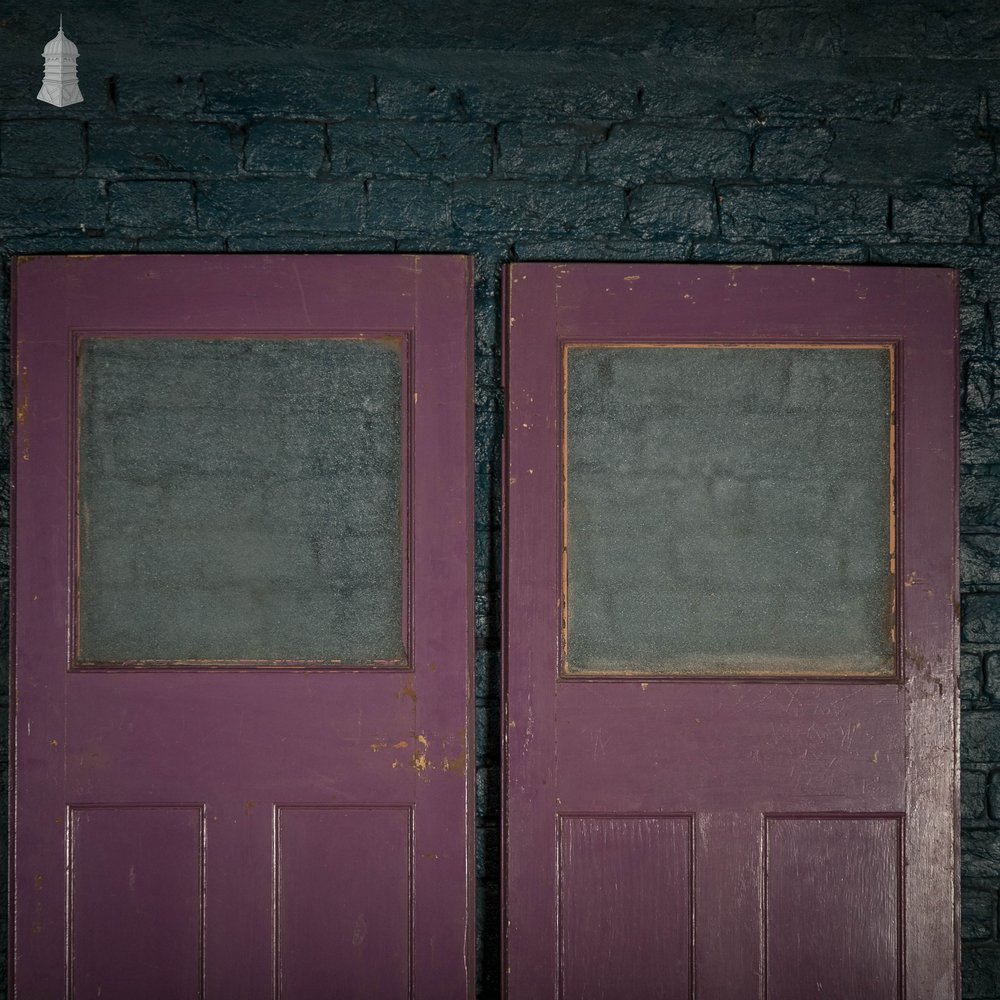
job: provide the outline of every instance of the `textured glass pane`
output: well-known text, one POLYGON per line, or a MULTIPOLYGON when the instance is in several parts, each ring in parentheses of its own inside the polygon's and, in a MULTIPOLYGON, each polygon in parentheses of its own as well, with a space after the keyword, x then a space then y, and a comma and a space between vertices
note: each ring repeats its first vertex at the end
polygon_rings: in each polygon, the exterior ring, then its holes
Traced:
POLYGON ((890 528, 890 436, 891 362, 889 349, 640 347, 580 347, 567 350, 567 590, 566 669, 570 672, 627 671, 674 674, 892 674, 890 528))
POLYGON ((341 339, 86 338, 81 345, 79 457, 79 656, 86 662, 138 660, 310 660, 366 663, 403 658, 401 611, 400 424, 401 374, 399 342, 341 339))

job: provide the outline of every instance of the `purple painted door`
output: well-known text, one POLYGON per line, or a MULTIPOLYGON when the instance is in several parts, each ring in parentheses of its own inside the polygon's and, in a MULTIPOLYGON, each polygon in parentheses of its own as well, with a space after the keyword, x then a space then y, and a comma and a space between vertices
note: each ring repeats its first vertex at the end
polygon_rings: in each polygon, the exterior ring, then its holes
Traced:
POLYGON ((505 493, 506 991, 511 1000, 610 998, 796 999, 816 995, 880 1000, 957 998, 956 869, 956 428, 957 288, 953 271, 885 268, 518 264, 507 270, 505 493))
POLYGON ((472 991, 470 785, 467 763, 471 656, 471 261, 461 257, 155 256, 20 259, 16 270, 15 661, 12 981, 17 997, 133 998, 465 998, 472 991))

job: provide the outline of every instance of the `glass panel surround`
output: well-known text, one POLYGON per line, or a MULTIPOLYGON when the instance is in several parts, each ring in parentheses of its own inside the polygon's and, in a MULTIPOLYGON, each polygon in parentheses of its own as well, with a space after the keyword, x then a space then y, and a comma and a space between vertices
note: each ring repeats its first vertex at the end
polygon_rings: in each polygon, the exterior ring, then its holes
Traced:
POLYGON ((80 339, 78 361, 77 665, 300 663, 327 665, 405 665, 403 528, 401 515, 403 338, 86 337, 80 339))
POLYGON ((565 345, 564 350, 564 608, 562 673, 569 676, 894 676, 893 359, 891 346, 679 345, 565 345))

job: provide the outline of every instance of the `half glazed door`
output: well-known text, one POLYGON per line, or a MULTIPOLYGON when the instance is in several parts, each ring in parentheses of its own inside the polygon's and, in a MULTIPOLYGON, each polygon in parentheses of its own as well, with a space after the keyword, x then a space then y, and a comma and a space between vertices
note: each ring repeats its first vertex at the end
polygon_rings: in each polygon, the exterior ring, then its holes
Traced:
POLYGON ((158 256, 20 259, 16 269, 15 735, 13 981, 17 997, 119 1000, 207 998, 466 998, 470 990, 470 788, 466 757, 471 655, 471 261, 461 258, 315 256, 158 256))
POLYGON ((506 356, 506 984, 510 1000, 682 1000, 799 1000, 807 996, 885 1000, 955 1000, 957 988, 955 825, 956 482, 957 290, 953 271, 855 268, 524 264, 508 269, 506 356))

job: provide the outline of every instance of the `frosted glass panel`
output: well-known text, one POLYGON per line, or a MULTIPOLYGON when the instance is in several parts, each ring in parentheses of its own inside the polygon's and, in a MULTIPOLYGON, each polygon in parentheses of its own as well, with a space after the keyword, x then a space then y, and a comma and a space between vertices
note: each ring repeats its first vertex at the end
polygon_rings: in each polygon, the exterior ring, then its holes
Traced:
POLYGON ((132 338, 84 338, 79 359, 79 506, 78 649, 81 662, 166 661, 307 661, 365 663, 402 660, 401 431, 401 364, 399 340, 132 338))
POLYGON ((890 527, 891 356, 889 348, 580 347, 566 349, 566 599, 565 670, 570 673, 619 672, 695 675, 756 674, 893 675, 890 527))

